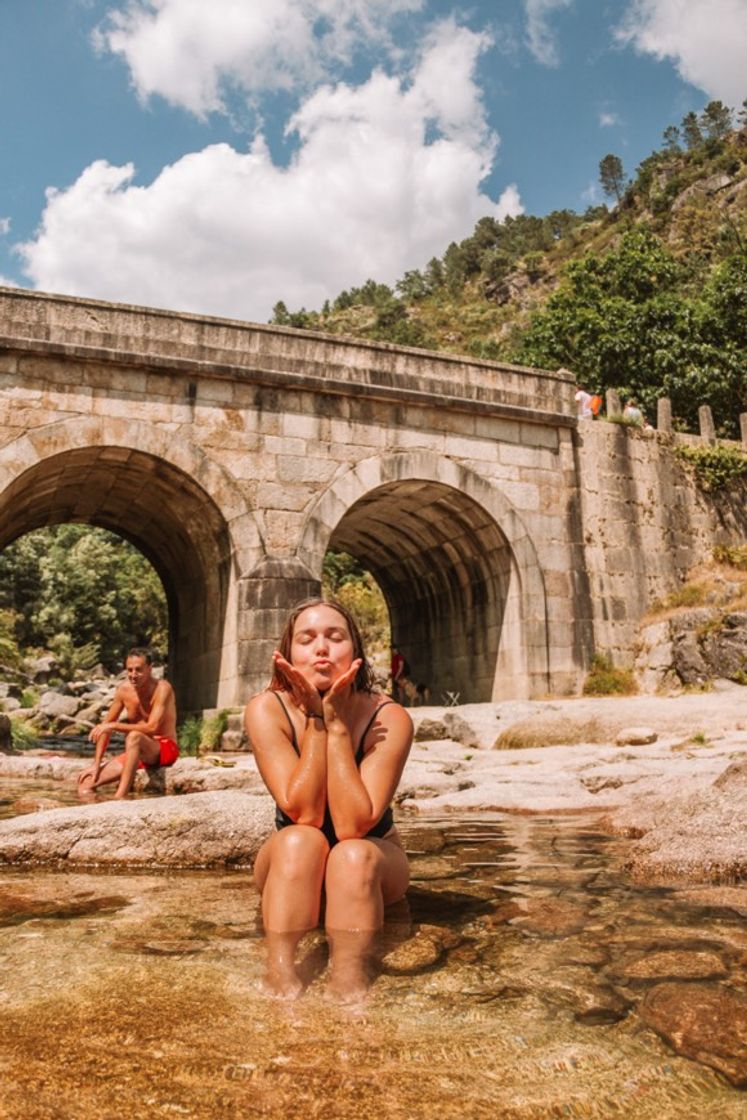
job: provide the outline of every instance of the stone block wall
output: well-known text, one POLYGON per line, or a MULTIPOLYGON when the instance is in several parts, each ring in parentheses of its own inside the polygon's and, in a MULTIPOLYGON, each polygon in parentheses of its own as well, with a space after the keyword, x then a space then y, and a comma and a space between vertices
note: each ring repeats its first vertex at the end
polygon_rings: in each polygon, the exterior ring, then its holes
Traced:
POLYGON ((588 421, 580 424, 577 435, 581 509, 585 557, 593 615, 594 646, 597 651, 611 653, 617 665, 633 665, 637 625, 647 610, 679 587, 693 567, 709 559, 715 544, 743 543, 747 537, 747 511, 742 497, 704 494, 688 471, 676 460, 672 450, 675 441, 698 443, 698 437, 675 435, 609 423, 588 421))

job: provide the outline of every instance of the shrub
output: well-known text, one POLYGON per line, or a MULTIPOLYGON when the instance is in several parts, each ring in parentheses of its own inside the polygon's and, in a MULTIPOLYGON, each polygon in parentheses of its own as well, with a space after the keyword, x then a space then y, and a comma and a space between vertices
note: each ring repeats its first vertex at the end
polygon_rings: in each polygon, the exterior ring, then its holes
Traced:
POLYGON ((11 719, 11 741, 14 750, 29 750, 38 747, 40 741, 38 736, 32 727, 22 718, 11 719))
POLYGON ((203 721, 201 717, 197 716, 188 716, 178 728, 177 739, 181 754, 187 756, 196 756, 199 752, 203 730, 203 721))
POLYGON ((221 737, 226 730, 228 725, 228 710, 223 709, 208 719, 202 721, 200 741, 198 746, 200 751, 205 750, 216 750, 220 745, 221 737))
POLYGON ((747 571, 747 545, 718 545, 713 548, 712 553, 713 559, 718 563, 727 565, 742 571, 747 571))
POLYGON ((683 465, 691 469, 699 486, 706 492, 714 492, 733 489, 747 482, 747 455, 737 448, 723 445, 674 445, 674 455, 683 465))
POLYGON ((219 747, 222 734, 227 728, 229 712, 226 708, 206 719, 197 715, 187 716, 178 729, 177 738, 182 756, 196 756, 205 751, 214 750, 219 747))
POLYGON ((686 584, 686 585, 670 594, 664 601, 662 606, 665 610, 681 608, 687 608, 700 606, 704 603, 705 595, 705 590, 701 585, 695 584, 686 584))
POLYGON ((632 671, 628 669, 621 669, 614 666, 609 654, 597 654, 593 656, 591 668, 583 687, 583 694, 592 696, 619 695, 630 695, 635 693, 637 689, 632 671))

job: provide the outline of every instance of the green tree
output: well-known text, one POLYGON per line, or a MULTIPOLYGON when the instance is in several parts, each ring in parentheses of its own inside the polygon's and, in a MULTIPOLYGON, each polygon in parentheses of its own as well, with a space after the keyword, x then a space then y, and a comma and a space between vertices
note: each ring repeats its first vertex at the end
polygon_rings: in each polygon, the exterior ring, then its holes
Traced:
POLYGON ((290 321, 289 313, 286 304, 281 300, 274 305, 271 318, 269 323, 276 325, 288 325, 290 321))
POLYGON ((16 636, 16 616, 14 611, 0 609, 0 671, 9 669, 13 671, 18 667, 21 661, 21 655, 16 636))
POLYGON ((566 365, 596 389, 614 388, 641 401, 646 412, 653 416, 658 396, 671 397, 676 416, 695 428, 699 404, 710 403, 725 434, 736 434, 738 413, 747 409, 747 361, 744 340, 747 335, 747 263, 744 257, 725 262, 700 291, 688 289, 688 272, 653 234, 642 229, 625 233, 617 247, 603 256, 593 252, 567 266, 561 284, 534 316, 511 357, 518 361, 550 368, 566 365))
POLYGON ((15 633, 19 646, 79 650, 85 648, 112 669, 119 666, 123 650, 133 645, 146 645, 165 655, 168 641, 167 607, 163 588, 151 564, 131 545, 105 530, 72 524, 32 532, 10 546, 0 556, 0 607, 16 613, 15 633))
POLYGON ((434 292, 444 284, 444 268, 440 259, 433 256, 426 267, 425 278, 429 293, 434 292))
POLYGON ((415 301, 425 298, 428 294, 428 285, 426 280, 422 273, 418 270, 411 270, 405 272, 404 276, 396 283, 396 290, 402 298, 415 301))
POLYGON ((680 153, 681 149, 680 142, 681 137, 680 130, 676 125, 670 125, 665 129, 663 134, 664 144, 664 150, 669 154, 674 155, 680 153))
POLYGON ((681 130, 687 149, 692 150, 696 149, 703 144, 703 137, 699 122, 697 115, 693 110, 686 114, 681 123, 681 130))
POLYGON ((599 166, 599 176, 601 185, 604 192, 608 197, 615 197, 620 203, 625 186, 625 176, 622 162, 618 156, 610 153, 601 160, 599 166))
POLYGON ((730 131, 732 127, 732 111, 719 100, 713 100, 706 105, 700 117, 701 129, 709 140, 719 140, 724 138, 730 131))

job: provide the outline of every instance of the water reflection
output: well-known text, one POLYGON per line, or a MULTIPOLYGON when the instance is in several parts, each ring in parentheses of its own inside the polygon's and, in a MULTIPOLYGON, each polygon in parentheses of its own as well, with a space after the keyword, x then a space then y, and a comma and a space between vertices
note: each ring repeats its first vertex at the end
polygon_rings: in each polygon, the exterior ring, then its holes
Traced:
POLYGON ((313 930, 297 946, 298 971, 305 993, 289 1008, 261 994, 266 950, 258 918, 258 897, 247 873, 150 875, 14 872, 3 875, 0 893, 0 1051, 8 1115, 29 1117, 167 1116, 281 1116, 292 1110, 313 1117, 411 1117, 435 1108, 443 1120, 465 1116, 533 1120, 555 1116, 649 1120, 711 1116, 731 1120, 743 1115, 738 1048, 745 980, 747 891, 741 888, 639 889, 618 873, 625 844, 594 833, 583 819, 473 818, 409 822, 403 828, 414 871, 408 902, 366 948, 366 968, 352 979, 369 994, 345 1007, 329 1001, 329 992, 350 991, 350 953, 360 959, 360 945, 313 930), (686 1035, 698 1010, 709 1015, 707 1039, 686 1035), (665 1040, 678 1024, 681 1055, 665 1040), (719 1035, 718 1009, 728 1024, 719 1035))

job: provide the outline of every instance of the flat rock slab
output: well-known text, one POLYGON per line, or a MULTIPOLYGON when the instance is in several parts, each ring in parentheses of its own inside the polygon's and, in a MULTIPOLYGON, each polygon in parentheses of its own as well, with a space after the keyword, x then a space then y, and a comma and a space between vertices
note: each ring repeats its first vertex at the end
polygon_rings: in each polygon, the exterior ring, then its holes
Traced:
POLYGON ((272 828, 274 811, 270 797, 235 791, 219 791, 170 797, 118 802, 113 801, 65 809, 57 809, 0 821, 0 864, 44 864, 51 865, 199 868, 249 864, 272 828))
POLYGON ((641 807, 637 829, 635 806, 629 806, 612 818, 617 831, 639 839, 626 866, 635 878, 649 882, 664 882, 681 879, 730 885, 747 878, 747 769, 741 761, 731 765, 706 789, 685 797, 675 797, 657 801, 641 807))
MULTIPOLYGON (((232 765, 214 766, 206 758, 182 757, 173 766, 138 771, 135 777, 134 790, 162 794, 182 794, 229 789, 241 789, 259 793, 265 790, 252 757, 241 758, 232 765)), ((90 763, 90 759, 64 757, 52 754, 36 754, 8 755, 0 753, 0 776, 24 779, 75 782, 78 776, 90 763)))

